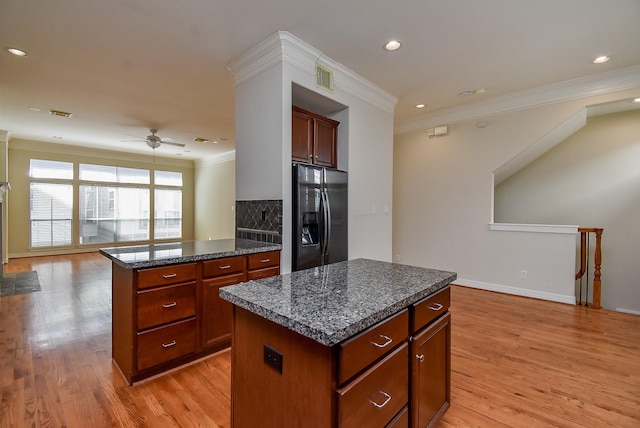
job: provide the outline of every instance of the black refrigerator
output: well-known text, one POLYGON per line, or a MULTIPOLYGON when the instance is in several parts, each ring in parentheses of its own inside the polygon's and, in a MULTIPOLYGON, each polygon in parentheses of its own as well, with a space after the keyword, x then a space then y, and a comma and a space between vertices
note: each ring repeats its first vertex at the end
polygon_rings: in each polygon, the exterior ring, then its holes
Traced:
POLYGON ((293 242, 292 271, 295 271, 347 260, 348 254, 348 235, 347 222, 348 218, 347 173, 334 169, 293 163, 293 242))

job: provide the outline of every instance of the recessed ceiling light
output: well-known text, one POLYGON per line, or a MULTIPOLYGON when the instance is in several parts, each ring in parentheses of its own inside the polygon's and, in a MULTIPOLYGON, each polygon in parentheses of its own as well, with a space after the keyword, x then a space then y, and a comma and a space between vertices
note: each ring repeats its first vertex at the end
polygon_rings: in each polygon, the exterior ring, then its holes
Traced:
POLYGON ((39 109, 41 108, 36 107, 29 107, 29 110, 36 112, 42 111, 39 109))
POLYGON ((426 105, 424 104, 419 104, 415 105, 415 108, 420 109, 422 109, 426 107, 426 105))
POLYGON ((640 97, 633 99, 633 102, 636 103, 640 103, 640 97))
POLYGON ((610 60, 610 57, 605 55, 597 57, 593 60, 594 65, 595 64, 601 64, 606 62, 610 60))
POLYGON ((64 138, 60 136, 52 136, 52 138, 60 140, 64 138))
POLYGON ((23 57, 27 57, 27 53, 24 51, 20 49, 8 47, 6 48, 5 48, 8 52, 16 56, 23 57))
POLYGON ((392 40, 387 43, 386 42, 385 49, 388 51, 394 51, 400 48, 401 46, 401 42, 396 40, 392 40))

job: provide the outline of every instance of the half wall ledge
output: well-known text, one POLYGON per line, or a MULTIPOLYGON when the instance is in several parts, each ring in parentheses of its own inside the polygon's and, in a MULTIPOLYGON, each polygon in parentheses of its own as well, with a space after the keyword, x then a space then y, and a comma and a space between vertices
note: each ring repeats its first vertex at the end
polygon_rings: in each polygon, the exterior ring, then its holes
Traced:
POLYGON ((536 233, 574 234, 578 233, 578 225, 555 225, 533 224, 524 224, 502 223, 489 223, 489 229, 493 231, 527 232, 536 233))

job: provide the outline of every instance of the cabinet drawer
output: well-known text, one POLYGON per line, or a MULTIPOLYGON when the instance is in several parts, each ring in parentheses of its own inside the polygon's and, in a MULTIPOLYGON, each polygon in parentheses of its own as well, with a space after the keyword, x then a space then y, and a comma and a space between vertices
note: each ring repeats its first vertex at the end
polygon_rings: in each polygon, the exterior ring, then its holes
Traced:
POLYGON ((418 302, 413 305, 413 313, 412 332, 416 332, 429 323, 448 311, 450 304, 450 287, 448 286, 435 294, 418 302))
POLYGON ((146 288, 192 281, 196 280, 196 263, 186 263, 167 266, 152 268, 138 270, 138 289, 146 288))
POLYGON ((192 282, 186 284, 176 285, 140 291, 137 294, 137 314, 138 330, 144 329, 182 319, 195 315, 196 311, 196 283, 192 282))
POLYGON ((338 382, 340 385, 378 359, 383 355, 407 339, 408 335, 409 321, 408 310, 404 310, 396 315, 368 329, 356 336, 340 344, 339 351, 339 369, 338 382))
POLYGON ((373 428, 377 427, 384 428, 408 403, 408 390, 407 386, 409 381, 408 368, 408 345, 405 343, 369 370, 342 389, 338 390, 338 425, 342 428, 359 428, 364 427, 373 428))
POLYGON ((279 275, 280 271, 279 266, 263 269, 251 271, 248 272, 247 277, 248 280, 255 280, 279 275))
POLYGON ((192 318, 162 327, 146 331, 137 335, 137 369, 140 371, 180 357, 196 351, 196 318, 192 318))
POLYGON ((203 261, 203 278, 209 278, 240 273, 244 272, 245 268, 246 258, 243 256, 233 257, 203 261))
POLYGON ((267 252, 252 254, 248 256, 248 268, 250 271, 253 270, 261 269, 278 266, 280 265, 280 251, 273 251, 271 252, 267 252))

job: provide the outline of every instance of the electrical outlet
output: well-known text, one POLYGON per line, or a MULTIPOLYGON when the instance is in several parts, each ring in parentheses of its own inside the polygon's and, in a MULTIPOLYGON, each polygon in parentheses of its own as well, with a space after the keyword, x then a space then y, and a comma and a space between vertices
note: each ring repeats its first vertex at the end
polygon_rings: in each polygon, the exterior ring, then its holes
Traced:
POLYGON ((522 270, 520 274, 520 278, 523 279, 527 279, 528 275, 528 272, 526 270, 522 270))
POLYGON ((398 254, 397 253, 395 258, 396 262, 399 262, 400 260, 400 255, 398 254))
POLYGON ((268 345, 264 343, 264 362, 268 365, 272 367, 277 371, 282 374, 283 366, 283 355, 279 352, 272 348, 268 345))

